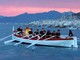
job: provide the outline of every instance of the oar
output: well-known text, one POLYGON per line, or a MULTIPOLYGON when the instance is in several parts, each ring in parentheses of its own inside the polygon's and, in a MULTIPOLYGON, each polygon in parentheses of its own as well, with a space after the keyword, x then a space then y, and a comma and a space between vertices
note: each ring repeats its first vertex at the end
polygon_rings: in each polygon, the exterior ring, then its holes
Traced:
POLYGON ((38 40, 47 34, 45 32, 45 34, 41 36, 41 37, 37 39, 37 41, 35 41, 26 48, 28 48, 36 44, 37 43, 38 43, 38 40))
MULTIPOLYGON (((24 41, 19 41, 21 42, 13 44, 15 45, 15 46, 20 44, 24 41)), ((37 37, 35 36, 32 37, 28 39, 30 39, 34 37, 37 37)), ((27 36, 23 36, 22 38, 23 38, 27 36)))
MULTIPOLYGON (((38 39, 36 43, 36 41, 31 44, 26 48, 28 48, 36 44, 37 42, 38 44, 38 39)), ((54 37, 56 36, 52 36, 43 40, 44 41, 53 37, 54 37)), ((42 37, 43 37, 43 36, 42 35, 42 37)))
MULTIPOLYGON (((7 38, 13 35, 11 34, 5 37, 0 39, 0 41, 2 41, 7 38)), ((11 31, 14 31, 14 27, 13 25, 13 30, 11 31)))
POLYGON ((51 38, 55 37, 56 36, 52 36, 43 40, 41 41, 44 41, 51 38))
POLYGON ((8 40, 10 41, 5 41, 4 44, 5 44, 15 41, 13 40, 8 40))
POLYGON ((37 35, 30 37, 29 40, 32 38, 39 36, 37 35))
POLYGON ((28 48, 35 45, 35 44, 39 42, 34 42, 28 46, 26 47, 28 48))
MULTIPOLYGON (((15 46, 21 44, 23 42, 21 41, 18 43, 14 44, 15 46)), ((32 36, 34 37, 28 38, 30 39, 35 37, 37 36, 32 36)), ((24 35, 23 38, 25 37, 24 35)))
POLYGON ((13 34, 9 35, 1 39, 0 40, 1 41, 2 41, 7 38, 11 36, 13 36, 11 35, 13 34))
POLYGON ((14 44, 15 46, 21 44, 23 42, 21 41, 18 43, 14 44))

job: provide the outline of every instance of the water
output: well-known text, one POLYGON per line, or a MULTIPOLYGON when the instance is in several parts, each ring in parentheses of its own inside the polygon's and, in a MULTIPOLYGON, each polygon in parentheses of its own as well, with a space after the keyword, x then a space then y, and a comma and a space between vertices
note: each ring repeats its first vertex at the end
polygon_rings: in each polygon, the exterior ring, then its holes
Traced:
MULTIPOLYGON (((10 45, 6 45, 5 46, 4 41, 8 40, 12 39, 10 38, 12 37, 8 38, 3 41, 0 41, 0 60, 19 60, 17 59, 22 60, 80 60, 80 40, 78 40, 78 44, 79 48, 61 48, 57 47, 59 48, 55 47, 51 47, 39 46, 32 46, 34 47, 28 49, 24 46, 28 46, 29 45, 25 45, 21 44, 17 46, 14 46, 13 43, 9 44, 10 45)), ((6 36, 11 34, 12 32, 12 26, 16 26, 14 27, 16 28, 22 24, 0 24, 0 31, 1 35, 0 33, 0 38, 2 38, 6 36)), ((79 39, 80 37, 80 30, 76 29, 78 30, 73 30, 75 37, 76 35, 79 39)), ((67 31, 68 33, 68 29, 61 28, 63 29, 59 29, 61 30, 61 34, 68 34, 67 31)), ((48 30, 49 30, 49 29, 53 31, 54 30, 56 30, 60 28, 54 29, 56 28, 44 28, 48 30)), ((38 27, 34 27, 33 30, 37 28, 38 27)), ((25 27, 24 25, 23 29, 25 27)))

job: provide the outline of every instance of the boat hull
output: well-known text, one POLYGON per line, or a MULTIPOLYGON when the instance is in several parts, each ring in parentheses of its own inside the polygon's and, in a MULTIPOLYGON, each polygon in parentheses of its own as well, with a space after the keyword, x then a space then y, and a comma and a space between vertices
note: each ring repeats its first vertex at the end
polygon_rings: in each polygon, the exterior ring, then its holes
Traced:
POLYGON ((73 37, 73 40, 32 40, 20 38, 13 35, 12 38, 14 40, 19 41, 25 43, 31 43, 29 44, 34 43, 37 45, 49 46, 53 46, 66 47, 78 47, 77 42, 77 38, 75 37, 73 37))

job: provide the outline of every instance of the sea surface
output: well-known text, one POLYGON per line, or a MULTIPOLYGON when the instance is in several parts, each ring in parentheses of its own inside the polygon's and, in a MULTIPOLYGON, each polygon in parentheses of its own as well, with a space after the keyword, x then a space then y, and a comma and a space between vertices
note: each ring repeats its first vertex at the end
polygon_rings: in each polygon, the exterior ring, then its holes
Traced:
MULTIPOLYGON (((16 46, 14 44, 16 43, 11 42, 13 43, 8 44, 4 44, 5 41, 10 40, 11 40, 11 37, 8 38, 2 41, 0 41, 0 60, 80 60, 80 42, 79 38, 80 40, 80 30, 79 29, 73 30, 71 31, 75 34, 73 35, 78 37, 78 45, 79 47, 77 48, 66 48, 56 47, 52 47, 38 46, 34 46, 28 49, 25 47, 29 45, 20 44, 16 46)), ((12 27, 14 26, 16 30, 19 26, 23 26, 23 30, 26 26, 23 24, 0 24, 0 39, 9 35, 12 34, 12 27)), ((70 29, 64 28, 50 28, 44 27, 47 31, 48 30, 54 31, 55 29, 55 31, 59 29, 60 29, 62 35, 67 35, 68 34, 68 30, 70 29)), ((41 29, 42 27, 30 27, 34 30, 33 31, 38 28, 41 29)))

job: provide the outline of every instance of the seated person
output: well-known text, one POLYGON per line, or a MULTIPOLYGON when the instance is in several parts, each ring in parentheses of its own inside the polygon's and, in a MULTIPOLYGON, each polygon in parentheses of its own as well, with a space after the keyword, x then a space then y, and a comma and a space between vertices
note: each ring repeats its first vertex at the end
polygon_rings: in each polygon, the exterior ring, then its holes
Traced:
POLYGON ((28 27, 27 26, 24 32, 25 36, 26 36, 30 35, 28 34, 32 32, 29 32, 32 30, 28 27))
POLYGON ((55 37, 58 38, 60 38, 60 31, 59 29, 56 33, 55 37))
POLYGON ((28 37, 32 37, 33 34, 32 27, 30 31, 29 30, 29 34, 30 36, 28 37))
POLYGON ((46 32, 43 27, 42 30, 40 32, 41 35, 44 35, 46 32))
POLYGON ((46 34, 46 36, 48 39, 51 35, 51 33, 49 29, 46 34))
MULTIPOLYGON (((40 36, 43 36, 46 32, 43 27, 42 30, 40 32, 40 36)), ((44 37, 45 37, 45 36, 44 35, 44 37)))
POLYGON ((23 36, 23 31, 21 25, 17 30, 17 32, 20 32, 18 34, 22 36, 23 36))
POLYGON ((37 36, 39 33, 39 29, 36 29, 36 31, 34 32, 37 36))
POLYGON ((32 27, 31 30, 30 29, 29 34, 33 34, 32 27))
POLYGON ((55 39, 56 33, 54 30, 52 33, 52 37, 53 35, 55 39))

